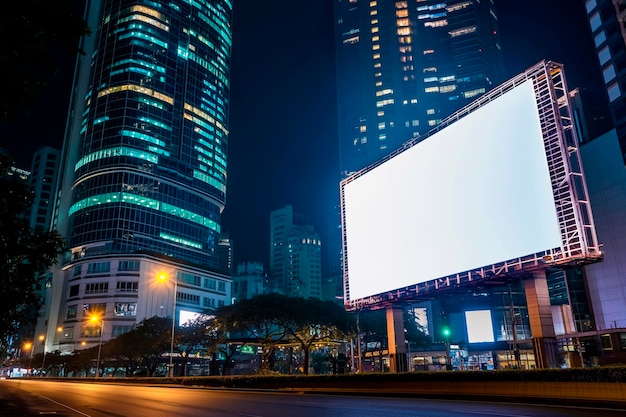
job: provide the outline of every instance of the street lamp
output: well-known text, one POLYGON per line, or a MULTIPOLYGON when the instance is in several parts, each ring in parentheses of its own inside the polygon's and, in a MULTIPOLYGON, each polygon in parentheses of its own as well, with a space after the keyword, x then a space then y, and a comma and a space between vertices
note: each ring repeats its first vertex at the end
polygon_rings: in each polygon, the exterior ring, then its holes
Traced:
POLYGON ((30 370, 32 366, 32 361, 34 349, 34 343, 28 342, 24 345, 25 350, 30 348, 29 368, 29 372, 31 372, 30 370))
POLYGON ((44 367, 45 363, 46 350, 45 341, 45 337, 44 335, 40 335, 39 338, 43 346, 43 355, 41 368, 41 372, 43 372, 44 367))
MULTIPOLYGON (((176 310, 177 292, 177 281, 178 280, 174 279, 174 288, 173 303, 172 320, 171 339, 169 361, 168 376, 173 377, 174 373, 173 362, 174 338, 175 328, 176 310)), ((168 277, 166 273, 161 273, 158 277, 159 282, 164 283, 168 281, 168 277)))
MULTIPOLYGON (((96 366, 95 378, 99 378, 99 369, 101 353, 102 345, 103 341, 104 325, 104 319, 101 319, 101 328, 99 344, 97 359, 96 366)), ((95 323, 100 319, 96 316, 92 316, 90 320, 95 323)))

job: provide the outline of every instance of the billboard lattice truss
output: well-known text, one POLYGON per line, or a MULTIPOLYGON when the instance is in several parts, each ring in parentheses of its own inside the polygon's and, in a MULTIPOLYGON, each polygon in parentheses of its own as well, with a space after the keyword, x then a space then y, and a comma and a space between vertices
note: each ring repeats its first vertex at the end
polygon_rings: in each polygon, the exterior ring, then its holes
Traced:
POLYGON ((476 110, 482 107, 523 83, 532 80, 537 106, 561 238, 561 247, 451 275, 380 294, 353 300, 350 296, 350 282, 348 278, 347 257, 346 221, 342 221, 344 286, 345 305, 348 310, 378 308, 400 301, 408 301, 431 297, 437 292, 494 279, 525 274, 536 270, 597 262, 602 259, 602 254, 598 243, 580 156, 577 136, 573 126, 567 87, 562 65, 551 61, 542 61, 515 77, 507 81, 447 118, 427 135, 409 140, 401 148, 380 161, 344 179, 341 188, 342 219, 346 219, 344 186, 476 110))

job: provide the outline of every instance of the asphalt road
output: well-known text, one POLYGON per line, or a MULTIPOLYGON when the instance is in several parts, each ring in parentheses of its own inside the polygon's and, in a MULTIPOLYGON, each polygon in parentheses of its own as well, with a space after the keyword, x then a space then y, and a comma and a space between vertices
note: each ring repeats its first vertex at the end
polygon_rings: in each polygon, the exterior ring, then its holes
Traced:
POLYGON ((80 383, 25 380, 0 380, 0 417, 25 417, 47 415, 58 417, 279 417, 325 417, 329 416, 352 417, 520 417, 574 417, 581 416, 624 417, 625 410, 502 403, 433 399, 397 398, 366 396, 323 395, 266 391, 244 391, 96 383, 80 383))

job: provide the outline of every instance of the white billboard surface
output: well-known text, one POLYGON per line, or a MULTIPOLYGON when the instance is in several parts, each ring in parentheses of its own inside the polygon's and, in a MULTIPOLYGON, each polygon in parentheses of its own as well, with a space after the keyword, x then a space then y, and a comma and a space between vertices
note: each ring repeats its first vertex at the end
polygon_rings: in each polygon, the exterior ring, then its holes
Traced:
POLYGON ((562 243, 532 80, 528 80, 475 111, 373 169, 343 184, 345 245, 347 249, 345 264, 349 285, 349 300, 355 300, 485 266, 560 247, 562 243))
POLYGON ((491 310, 478 310, 476 311, 466 311, 465 314, 468 342, 471 343, 494 342, 495 340, 493 331, 493 327, 491 315, 491 310))

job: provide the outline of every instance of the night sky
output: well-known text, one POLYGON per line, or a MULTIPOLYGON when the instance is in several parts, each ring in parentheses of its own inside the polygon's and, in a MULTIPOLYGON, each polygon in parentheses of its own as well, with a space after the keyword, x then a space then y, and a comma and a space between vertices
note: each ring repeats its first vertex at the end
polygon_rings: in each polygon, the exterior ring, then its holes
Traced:
MULTIPOLYGON (((339 190, 332 0, 299 1, 289 0, 255 1, 235 0, 232 68, 227 203, 224 213, 223 230, 228 231, 235 242, 235 262, 260 261, 266 265, 269 251, 269 212, 290 203, 297 212, 307 215, 324 241, 329 226, 331 209, 338 202, 339 190)), ((544 59, 564 63, 569 88, 581 87, 591 97, 596 97, 600 104, 587 109, 598 122, 590 127, 597 135, 607 129, 606 111, 602 101, 603 90, 586 18, 583 0, 496 0, 508 78, 544 59)), ((33 122, 23 119, 2 130, 17 137, 10 146, 19 165, 28 169, 32 152, 42 145, 61 146, 72 74, 72 64, 68 64, 55 83, 43 91, 33 112, 33 122)))

